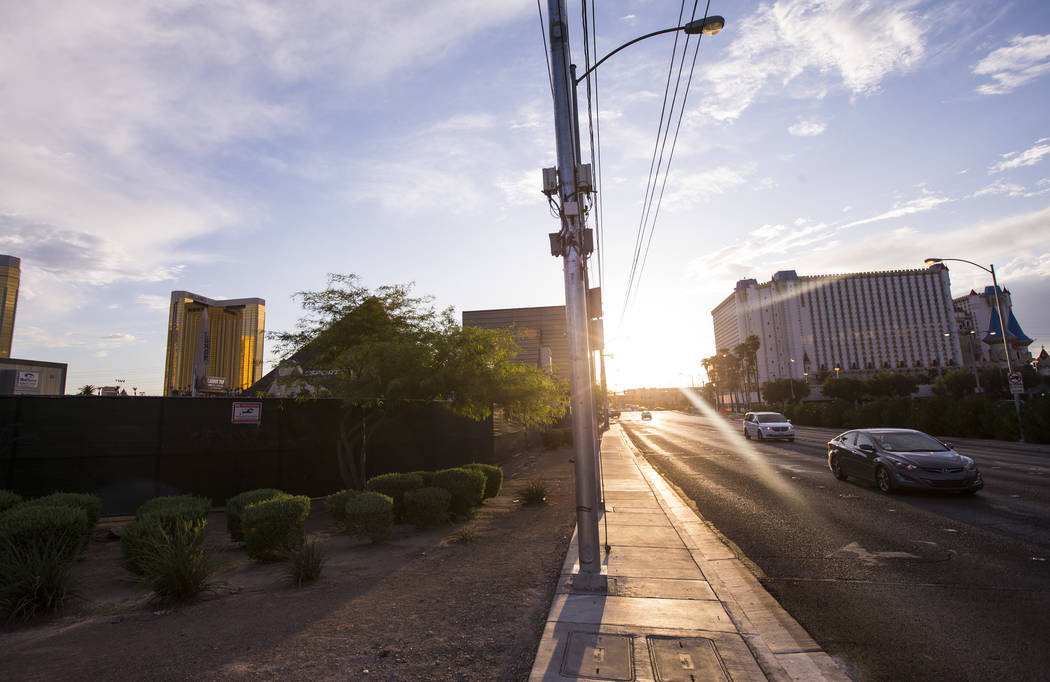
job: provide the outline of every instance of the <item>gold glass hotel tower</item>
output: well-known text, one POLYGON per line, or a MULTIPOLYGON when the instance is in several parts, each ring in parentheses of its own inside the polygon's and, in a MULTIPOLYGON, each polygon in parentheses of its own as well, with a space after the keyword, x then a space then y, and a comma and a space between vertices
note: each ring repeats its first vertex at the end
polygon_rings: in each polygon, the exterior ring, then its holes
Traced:
POLYGON ((6 255, 0 255, 0 358, 10 358, 12 343, 20 277, 20 258, 6 255))
POLYGON ((174 291, 171 295, 164 387, 164 395, 194 395, 241 390, 249 387, 262 376, 265 300, 258 298, 215 300, 185 291, 174 291))

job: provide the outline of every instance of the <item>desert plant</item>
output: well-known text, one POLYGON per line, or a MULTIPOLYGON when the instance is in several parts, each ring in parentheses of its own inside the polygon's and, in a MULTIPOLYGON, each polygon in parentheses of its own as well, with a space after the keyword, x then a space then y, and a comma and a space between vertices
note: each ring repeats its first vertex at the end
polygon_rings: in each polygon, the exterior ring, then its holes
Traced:
POLYGON ((281 490, 270 488, 262 488, 243 492, 231 498, 226 501, 227 526, 228 533, 234 541, 244 541, 242 528, 241 518, 244 511, 249 505, 285 494, 281 490))
POLYGON ((443 488, 425 487, 405 494, 404 502, 405 512, 405 519, 420 529, 447 520, 451 498, 451 494, 443 488))
POLYGON ((503 481, 503 472, 501 468, 497 466, 489 464, 475 462, 470 464, 464 465, 465 468, 477 469, 486 475, 486 483, 483 498, 488 499, 495 497, 499 494, 503 481))
POLYGON ((312 582, 319 578, 326 561, 320 542, 305 542, 288 552, 288 563, 285 569, 285 576, 289 583, 300 588, 304 583, 312 582))
POLYGON ((90 533, 91 529, 96 525, 101 516, 101 499, 97 496, 89 494, 56 492, 42 497, 29 500, 23 503, 24 505, 54 507, 69 507, 81 509, 85 512, 87 521, 86 532, 90 533))
POLYGON ((338 529, 343 530, 347 528, 345 513, 346 504, 349 500, 358 495, 361 491, 350 489, 352 490, 341 490, 326 497, 324 504, 326 509, 333 518, 334 524, 338 529))
POLYGON ((472 543, 478 539, 478 534, 476 529, 472 526, 463 526, 452 535, 452 542, 463 544, 467 544, 472 543))
POLYGON ((541 479, 529 479, 521 489, 521 498, 524 504, 542 504, 547 501, 548 493, 548 489, 546 483, 541 479))
POLYGON ((135 519, 125 525, 121 531, 122 566, 127 570, 140 575, 144 575, 146 561, 165 531, 170 537, 185 523, 189 523, 198 545, 203 545, 204 534, 210 502, 208 498, 186 495, 153 498, 142 505, 136 510, 135 519))
POLYGON ((80 546, 80 537, 73 535, 52 535, 39 542, 17 543, 7 539, 0 542, 0 612, 10 619, 27 619, 42 611, 55 611, 62 605, 66 598, 74 594, 71 571, 74 557, 80 546))
POLYGON ((241 520, 246 549, 249 557, 258 560, 271 560, 276 559, 302 544, 305 539, 304 522, 310 511, 310 499, 305 496, 283 495, 254 503, 245 508, 241 520))
POLYGON ((378 542, 390 536, 393 524, 393 501, 391 497, 380 493, 366 491, 354 497, 347 502, 345 512, 348 531, 355 536, 370 539, 373 543, 378 542))
POLYGON ((436 471, 433 482, 434 486, 447 490, 451 494, 450 511, 458 515, 468 515, 471 509, 482 501, 485 490, 486 480, 486 475, 477 469, 455 468, 436 471))
POLYGON ((21 503, 23 499, 20 495, 9 490, 0 490, 0 513, 12 508, 21 503))
POLYGON ((142 572, 149 587, 162 602, 181 602, 193 599, 209 586, 209 580, 216 567, 210 552, 203 542, 203 524, 187 521, 177 521, 171 529, 163 527, 148 517, 143 521, 151 527, 144 539, 142 553, 139 559, 142 572))
POLYGON ((377 476, 368 480, 366 484, 366 490, 387 495, 393 499, 395 521, 399 521, 404 518, 404 507, 403 502, 405 493, 422 488, 423 484, 423 477, 415 473, 390 473, 377 476))
POLYGON ((68 558, 71 562, 76 555, 86 544, 89 529, 87 516, 83 509, 69 506, 53 507, 38 505, 21 504, 9 510, 0 517, 0 545, 21 547, 40 546, 54 538, 60 546, 72 552, 68 558))

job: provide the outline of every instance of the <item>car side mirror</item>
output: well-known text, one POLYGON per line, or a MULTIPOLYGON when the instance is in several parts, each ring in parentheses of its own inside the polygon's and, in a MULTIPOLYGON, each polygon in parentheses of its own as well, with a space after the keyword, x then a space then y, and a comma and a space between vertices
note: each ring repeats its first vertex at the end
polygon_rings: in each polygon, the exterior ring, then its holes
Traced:
POLYGON ((858 446, 861 451, 871 454, 875 454, 875 447, 869 444, 862 444, 858 446))
POLYGON ((943 446, 950 450, 954 450, 954 446, 953 443, 949 442, 942 442, 943 446))

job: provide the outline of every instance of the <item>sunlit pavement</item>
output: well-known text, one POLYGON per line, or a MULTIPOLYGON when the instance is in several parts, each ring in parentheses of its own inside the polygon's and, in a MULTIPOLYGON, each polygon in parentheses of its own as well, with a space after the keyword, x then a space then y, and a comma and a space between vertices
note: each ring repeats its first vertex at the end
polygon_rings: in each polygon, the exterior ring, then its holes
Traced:
POLYGON ((839 680, 849 679, 798 624, 773 599, 737 557, 697 515, 635 451, 617 424, 602 437, 602 468, 606 508, 599 525, 601 544, 611 547, 603 556, 602 572, 608 579, 608 589, 600 593, 573 590, 572 581, 578 570, 578 548, 573 538, 532 673, 531 680, 557 680, 585 678, 625 680, 683 679, 704 680, 822 679, 839 680))

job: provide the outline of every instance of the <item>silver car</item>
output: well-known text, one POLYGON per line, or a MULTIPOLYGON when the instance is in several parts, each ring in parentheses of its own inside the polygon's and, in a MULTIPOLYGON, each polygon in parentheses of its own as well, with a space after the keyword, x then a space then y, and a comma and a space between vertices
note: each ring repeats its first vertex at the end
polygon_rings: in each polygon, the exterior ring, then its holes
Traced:
POLYGON ((755 438, 759 440, 774 439, 785 439, 789 441, 795 441, 795 430, 792 424, 784 415, 774 412, 749 412, 744 416, 743 427, 743 435, 748 439, 755 438))

